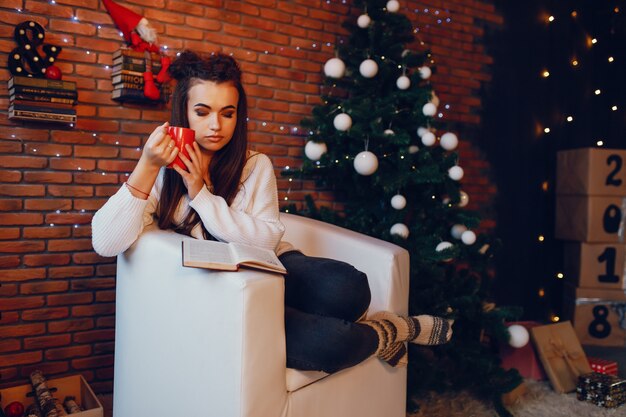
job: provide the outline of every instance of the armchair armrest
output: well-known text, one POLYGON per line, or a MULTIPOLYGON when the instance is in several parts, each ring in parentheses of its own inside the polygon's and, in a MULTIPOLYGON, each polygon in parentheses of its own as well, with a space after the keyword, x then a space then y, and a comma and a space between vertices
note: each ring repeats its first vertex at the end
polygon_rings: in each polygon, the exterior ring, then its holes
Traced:
POLYGON ((185 236, 153 228, 145 231, 130 249, 118 257, 116 316, 114 411, 116 417, 135 416, 196 415, 215 416, 280 415, 285 399, 284 288, 283 279, 280 275, 250 270, 227 272, 181 267, 181 241, 185 236))
POLYGON ((285 226, 284 240, 290 243, 307 255, 331 258, 349 263, 358 269, 367 274, 372 296, 370 307, 370 312, 386 310, 402 314, 408 314, 409 276, 409 255, 408 251, 394 244, 333 225, 312 219, 291 214, 281 213, 281 220, 285 226))

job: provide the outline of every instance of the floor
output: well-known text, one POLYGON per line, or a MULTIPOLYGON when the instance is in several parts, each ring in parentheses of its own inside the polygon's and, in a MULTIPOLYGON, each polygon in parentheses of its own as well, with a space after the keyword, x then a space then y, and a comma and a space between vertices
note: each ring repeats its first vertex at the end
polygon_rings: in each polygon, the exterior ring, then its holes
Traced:
MULTIPOLYGON (((589 417, 626 417, 626 404, 616 409, 604 409, 588 403, 578 401, 574 394, 558 394, 551 389, 547 381, 539 382, 530 380, 526 382, 529 391, 515 403, 510 409, 516 417, 589 417)), ((486 405, 465 394, 451 393, 443 396, 434 394, 430 395, 425 401, 420 412, 406 416, 408 417, 495 417, 495 413, 486 405)), ((626 349, 622 347, 583 346, 587 356, 613 360, 618 363, 618 374, 626 378, 626 349)), ((112 407, 113 399, 112 394, 103 394, 98 396, 104 408, 104 417, 112 417, 112 407)))

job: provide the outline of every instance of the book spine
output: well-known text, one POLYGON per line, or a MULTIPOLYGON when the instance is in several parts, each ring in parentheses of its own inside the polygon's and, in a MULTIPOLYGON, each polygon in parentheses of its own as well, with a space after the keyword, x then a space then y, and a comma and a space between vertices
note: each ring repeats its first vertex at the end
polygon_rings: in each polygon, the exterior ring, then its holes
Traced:
POLYGON ((115 85, 114 90, 125 89, 139 90, 143 92, 144 85, 142 84, 135 83, 123 82, 124 83, 119 83, 115 85))
POLYGON ((53 80, 41 78, 36 78, 17 76, 12 76, 8 81, 8 88, 15 86, 35 87, 49 89, 47 88, 61 90, 76 91, 76 83, 69 81, 53 80))
POLYGON ((76 110, 72 108, 63 108, 49 107, 36 105, 29 105, 17 104, 15 103, 9 106, 9 110, 32 111, 36 112, 53 113, 76 115, 76 110))
POLYGON ((78 97, 78 93, 74 91, 53 89, 32 87, 17 85, 10 89, 9 90, 9 94, 15 94, 34 95, 39 96, 50 97, 67 98, 76 100, 78 97))
MULTIPOLYGON (((122 56, 127 57, 139 58, 144 59, 145 57, 145 52, 141 52, 130 49, 119 49, 113 53, 112 59, 114 60, 122 56)), ((151 57, 153 61, 160 61, 161 55, 155 53, 151 53, 151 57)))
POLYGON ((37 112, 31 111, 13 110, 9 110, 9 119, 24 119, 29 120, 50 121, 54 121, 72 123, 76 122, 76 115, 70 115, 54 113, 37 112))
MULTIPOLYGON (((128 70, 132 71, 141 72, 141 73, 146 72, 146 64, 144 60, 139 63, 128 62, 120 63, 114 63, 113 72, 120 70, 128 70)), ((161 67, 160 62, 157 66, 153 62, 152 68, 152 72, 156 74, 160 71, 161 67)))
POLYGON ((144 84, 144 80, 143 76, 132 75, 128 74, 122 74, 112 77, 112 84, 129 83, 139 84, 143 85, 144 84))
POLYGON ((20 101, 36 102, 51 103, 56 103, 65 104, 70 106, 76 104, 76 100, 68 98, 62 98, 47 96, 34 95, 26 94, 18 94, 9 95, 9 99, 15 102, 20 101))
MULTIPOLYGON (((57 109, 72 109, 73 107, 72 103, 65 102, 37 101, 28 99, 24 100, 19 98, 14 98, 10 97, 10 106, 16 105, 19 106, 27 106, 48 107, 57 109)), ((65 99, 55 99, 58 100, 67 100, 65 99)))
POLYGON ((113 90, 112 95, 112 99, 118 101, 126 101, 124 100, 134 101, 151 102, 155 103, 160 102, 164 102, 166 98, 166 94, 161 94, 160 98, 156 100, 152 100, 145 97, 142 88, 141 90, 137 89, 122 88, 120 89, 113 90))

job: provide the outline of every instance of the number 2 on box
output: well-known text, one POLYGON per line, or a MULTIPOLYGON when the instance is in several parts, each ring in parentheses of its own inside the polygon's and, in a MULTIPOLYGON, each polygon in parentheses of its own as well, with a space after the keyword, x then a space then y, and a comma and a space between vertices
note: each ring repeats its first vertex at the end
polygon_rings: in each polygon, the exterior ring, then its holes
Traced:
POLYGON ((622 158, 618 155, 614 154, 609 156, 607 159, 607 165, 611 166, 614 161, 615 163, 615 167, 609 174, 606 180, 605 185, 610 186, 618 186, 618 187, 622 184, 622 180, 614 177, 620 172, 622 165, 622 158))

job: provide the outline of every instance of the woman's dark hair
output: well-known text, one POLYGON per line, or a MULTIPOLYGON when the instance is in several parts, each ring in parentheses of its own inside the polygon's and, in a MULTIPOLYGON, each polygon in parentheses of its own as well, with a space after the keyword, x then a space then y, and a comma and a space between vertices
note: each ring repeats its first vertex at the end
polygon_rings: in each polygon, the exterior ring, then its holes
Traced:
MULTIPOLYGON (((172 97, 170 125, 175 126, 189 127, 187 113, 188 91, 200 81, 211 81, 219 84, 228 83, 234 86, 239 94, 237 106, 237 120, 232 139, 226 146, 215 153, 210 162, 209 171, 214 194, 223 197, 230 206, 240 187, 242 173, 247 157, 247 99, 241 80, 241 71, 235 59, 227 55, 217 53, 204 58, 191 51, 184 51, 173 61, 168 70, 170 75, 177 81, 172 97)), ((181 200, 187 192, 181 176, 172 169, 166 169, 159 204, 157 209, 158 225, 161 229, 170 229, 189 236, 193 227, 201 221, 197 213, 192 209, 182 223, 178 224, 174 221, 174 214, 181 200)), ((205 238, 211 237, 203 226, 205 238)))

